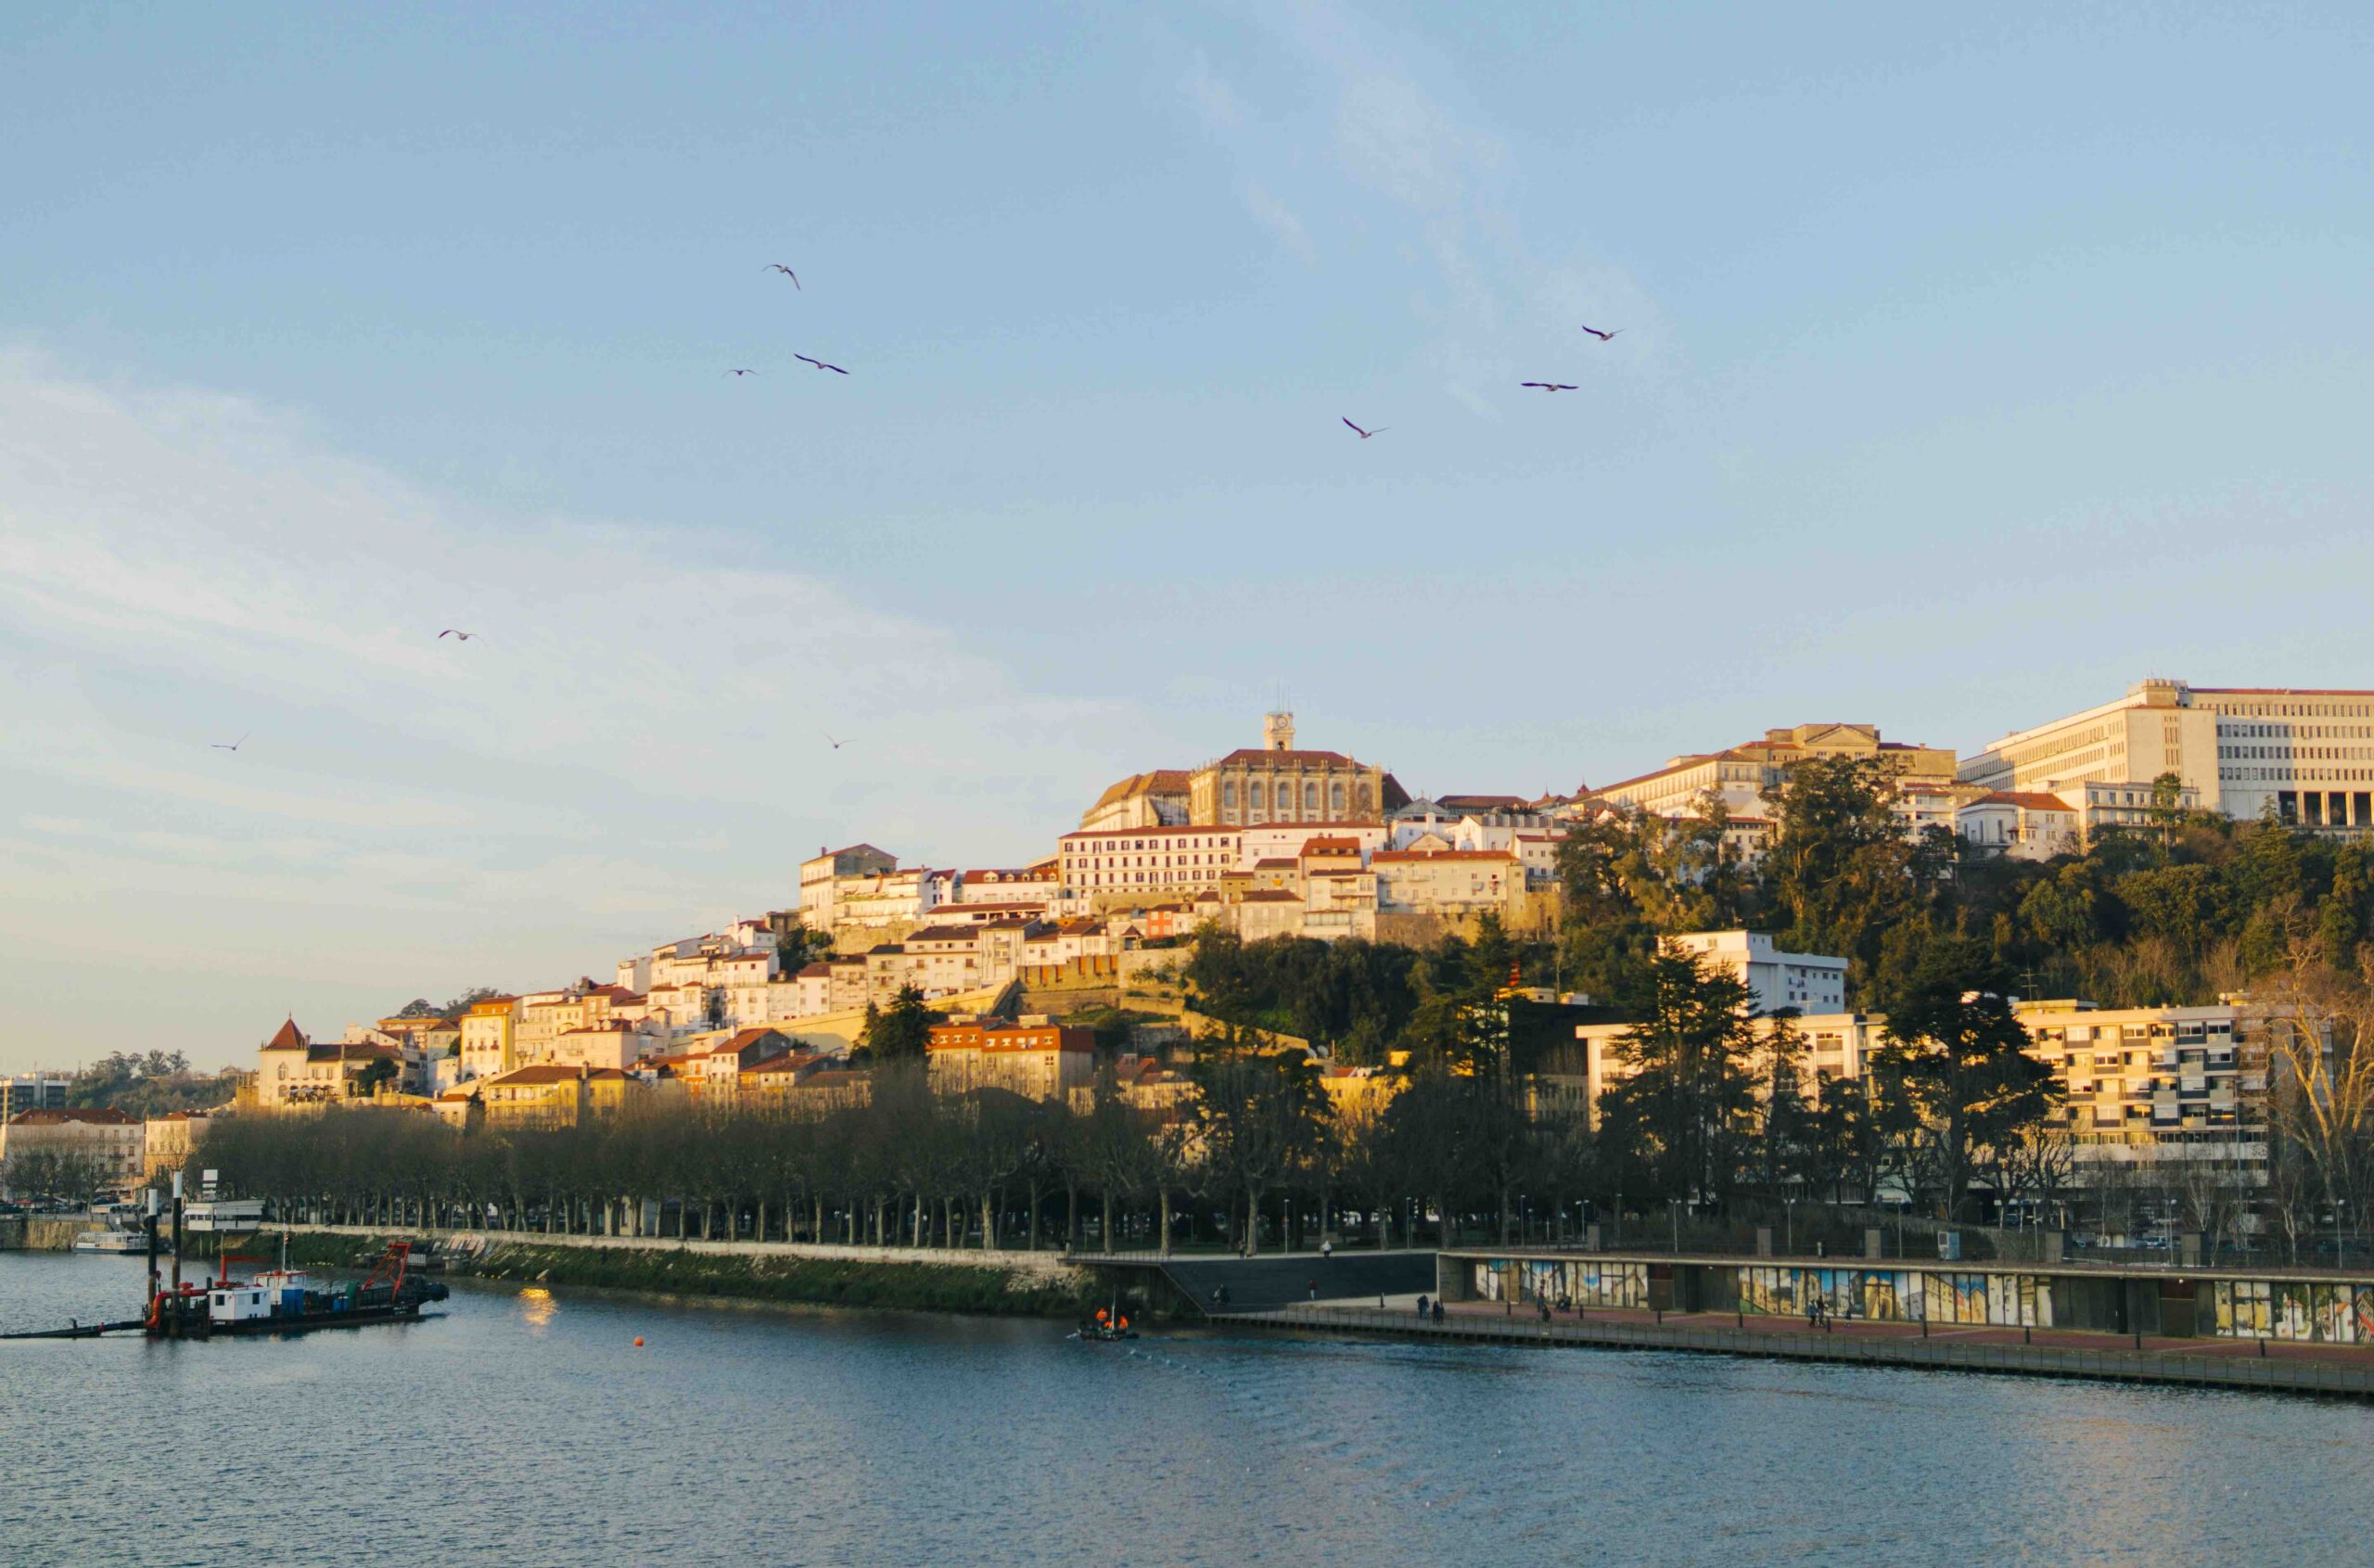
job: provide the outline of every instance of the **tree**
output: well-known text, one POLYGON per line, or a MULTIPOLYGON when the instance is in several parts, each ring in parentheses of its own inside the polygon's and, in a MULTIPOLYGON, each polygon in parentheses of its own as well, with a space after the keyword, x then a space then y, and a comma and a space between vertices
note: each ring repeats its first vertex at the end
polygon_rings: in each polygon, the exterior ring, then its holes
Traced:
POLYGON ((1244 1255, 1257 1253, 1261 1201, 1314 1148, 1321 1133, 1316 1065, 1301 1052, 1259 1052, 1238 1047, 1201 1053, 1190 1075, 1196 1092, 1194 1112, 1207 1162, 1226 1190, 1243 1193, 1245 1201, 1244 1255))
POLYGON ((2061 1092, 2053 1068, 2028 1052, 2029 1037, 1997 988, 1989 964, 1972 944, 1947 944, 1931 955, 1926 967, 1891 1014, 1884 1041, 1874 1056, 1887 1086, 1915 1120, 1914 1145, 1940 1196, 1943 1217, 1957 1218, 1967 1206, 1972 1178, 1982 1151, 2015 1141, 2047 1118, 2061 1092))
POLYGON ((2338 1217, 2352 1213, 2366 1224, 2369 1143, 2374 1141, 2374 955, 2364 960, 2355 975, 2344 975, 2325 962, 2315 937, 2303 935, 2293 940, 2290 964, 2272 988, 2258 1032, 2267 1068, 2271 1128, 2278 1140, 2296 1150, 2313 1176, 2324 1209, 2338 1217))
POLYGON ((919 988, 910 984, 900 988, 888 1009, 875 1010, 870 1004, 861 1039, 875 1062, 924 1062, 932 1027, 946 1022, 946 1014, 930 1009, 919 988))
POLYGON ((1647 1171, 1653 1192, 1668 1198, 1717 1204, 1729 1195, 1737 1182, 1740 1133, 1755 1095, 1749 1059, 1755 1049, 1748 988, 1741 979, 1708 968, 1695 952, 1665 952, 1649 961, 1649 1000, 1643 1017, 1615 1040, 1615 1052, 1631 1073, 1602 1096, 1602 1112, 1624 1134, 1647 1171))
POLYGON ((1799 950, 1845 955, 1870 970, 1883 933, 1918 914, 1947 882, 1955 854, 1949 836, 1932 830, 1918 840, 1908 837, 1894 809, 1895 782, 1883 764, 1870 758, 1815 758, 1795 764, 1781 784, 1765 791, 1775 822, 1764 868, 1766 886, 1776 911, 1788 919, 1787 945, 1799 950))
POLYGON ((358 1097, 369 1097, 381 1085, 393 1083, 398 1076, 398 1067, 394 1059, 382 1056, 371 1060, 354 1077, 352 1093, 358 1097))
POLYGON ((795 920, 788 930, 779 934, 776 944, 779 970, 785 974, 796 974, 810 963, 828 958, 833 953, 834 942, 829 933, 814 930, 795 920))

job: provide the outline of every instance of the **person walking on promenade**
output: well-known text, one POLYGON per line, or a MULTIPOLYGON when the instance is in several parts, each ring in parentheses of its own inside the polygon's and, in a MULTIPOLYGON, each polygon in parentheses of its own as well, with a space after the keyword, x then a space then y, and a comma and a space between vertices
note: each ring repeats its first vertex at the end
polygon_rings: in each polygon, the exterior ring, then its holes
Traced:
POLYGON ((1438 1325, 1445 1320, 1445 1309, 1441 1301, 1437 1298, 1433 1305, 1432 1311, 1432 1320, 1438 1325))
POLYGON ((1309 1300, 1315 1303, 1318 1299, 1316 1280, 1312 1279, 1308 1282, 1308 1288, 1309 1300))
POLYGON ((1416 1307, 1417 1315, 1423 1321, 1427 1317, 1428 1306, 1428 1297, 1423 1293, 1417 1297, 1416 1307))

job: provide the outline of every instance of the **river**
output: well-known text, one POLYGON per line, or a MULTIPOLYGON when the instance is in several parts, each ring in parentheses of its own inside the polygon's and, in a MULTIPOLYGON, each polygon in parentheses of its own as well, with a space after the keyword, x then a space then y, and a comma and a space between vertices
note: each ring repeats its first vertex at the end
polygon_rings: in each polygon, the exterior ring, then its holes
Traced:
MULTIPOLYGON (((741 1310, 460 1281, 437 1319, 293 1338, 150 1345, 139 1339, 0 1344, 0 1561, 8 1564, 423 1563, 1168 1564, 2070 1562, 2357 1561, 2374 1529, 2374 1408, 2283 1397, 1663 1355, 1155 1333, 1131 1346, 1079 1346, 1046 1322, 796 1309, 741 1310)), ((142 1287, 139 1259, 0 1253, 0 1330, 132 1316, 142 1287)))

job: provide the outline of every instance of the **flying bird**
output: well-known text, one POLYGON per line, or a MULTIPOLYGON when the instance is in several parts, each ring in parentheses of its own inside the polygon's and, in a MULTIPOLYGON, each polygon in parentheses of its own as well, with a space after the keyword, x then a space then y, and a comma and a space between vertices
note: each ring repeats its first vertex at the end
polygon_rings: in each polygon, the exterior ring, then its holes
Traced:
POLYGON ((747 368, 732 368, 723 373, 726 376, 737 377, 758 373, 755 369, 747 368))
POLYGON ((786 265, 780 263, 769 263, 763 270, 772 270, 780 273, 788 277, 794 282, 796 289, 804 290, 799 284, 796 273, 786 265))
POLYGON ((836 751, 839 749, 848 742, 831 736, 829 733, 822 732, 836 751))
POLYGON ((1586 324, 1578 324, 1583 330, 1604 341, 1609 340, 1625 329, 1602 330, 1590 326, 1586 324))
POLYGON ((840 366, 799 354, 795 354, 795 358, 823 371, 830 371, 846 376, 849 373, 840 366))
POLYGON ((228 744, 221 743, 209 743, 211 749, 220 749, 236 753, 249 737, 249 733, 243 733, 236 742, 228 744))
POLYGON ((1537 388, 1551 392, 1561 390, 1578 389, 1576 384, 1547 383, 1527 381, 1520 384, 1526 388, 1537 388))
POLYGON ((1379 427, 1373 430, 1362 428, 1346 417, 1342 422, 1364 440, 1385 431, 1387 427, 1379 427))
POLYGON ((438 640, 450 636, 465 642, 477 638, 481 634, 456 629, 447 629, 440 632, 438 640))

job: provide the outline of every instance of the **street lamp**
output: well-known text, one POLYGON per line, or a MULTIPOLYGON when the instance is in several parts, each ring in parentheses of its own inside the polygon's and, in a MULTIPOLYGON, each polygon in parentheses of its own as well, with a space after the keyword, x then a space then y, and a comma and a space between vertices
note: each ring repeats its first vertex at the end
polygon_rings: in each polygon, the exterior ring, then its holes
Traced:
POLYGON ((1793 1194, 1784 1196, 1784 1256, 1793 1256, 1793 1206, 1796 1197, 1793 1194))

